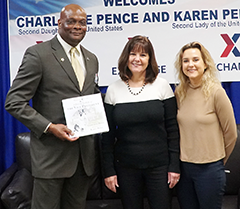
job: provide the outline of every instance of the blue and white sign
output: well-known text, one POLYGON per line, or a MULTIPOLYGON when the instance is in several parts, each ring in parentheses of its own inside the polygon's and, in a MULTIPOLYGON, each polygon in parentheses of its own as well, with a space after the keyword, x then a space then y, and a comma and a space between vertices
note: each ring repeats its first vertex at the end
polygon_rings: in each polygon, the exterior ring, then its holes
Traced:
POLYGON ((57 32, 57 22, 61 9, 66 5, 72 3, 78 4, 84 8, 87 13, 87 34, 81 44, 97 55, 100 64, 99 81, 99 86, 106 86, 119 78, 117 66, 119 57, 128 39, 136 35, 145 35, 150 39, 154 47, 161 77, 165 78, 171 83, 177 82, 174 67, 175 56, 183 45, 192 41, 199 41, 209 50, 216 64, 220 77, 222 81, 240 81, 240 7, 239 0, 220 0, 216 1, 202 0, 97 0, 79 1, 73 0, 54 0, 50 1, 44 0, 9 0, 10 52, 11 78, 12 80, 15 76, 22 59, 24 53, 27 47, 52 38, 57 32))

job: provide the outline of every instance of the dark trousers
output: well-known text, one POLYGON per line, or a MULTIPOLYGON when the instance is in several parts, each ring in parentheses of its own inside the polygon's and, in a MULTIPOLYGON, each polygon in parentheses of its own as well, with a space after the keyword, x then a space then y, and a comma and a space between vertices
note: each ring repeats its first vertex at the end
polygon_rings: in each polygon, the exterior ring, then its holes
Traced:
POLYGON ((221 209, 222 202, 222 198, 224 194, 224 191, 226 179, 223 162, 222 160, 216 162, 204 164, 195 164, 191 163, 181 162, 181 177, 177 187, 178 201, 179 199, 180 207, 182 209, 221 209))
POLYGON ((89 184, 91 177, 86 176, 81 160, 78 165, 77 169, 75 173, 72 177, 68 178, 52 179, 46 179, 34 178, 34 184, 32 202, 32 209, 85 209, 86 200, 89 184))
POLYGON ((167 170, 167 166, 158 167, 154 168, 142 169, 137 169, 124 167, 118 164, 117 163, 116 168, 118 179, 119 189, 123 206, 124 209, 142 209, 143 207, 144 190, 146 189, 146 193, 149 204, 151 209, 169 209, 169 189, 167 181, 168 172, 167 170))

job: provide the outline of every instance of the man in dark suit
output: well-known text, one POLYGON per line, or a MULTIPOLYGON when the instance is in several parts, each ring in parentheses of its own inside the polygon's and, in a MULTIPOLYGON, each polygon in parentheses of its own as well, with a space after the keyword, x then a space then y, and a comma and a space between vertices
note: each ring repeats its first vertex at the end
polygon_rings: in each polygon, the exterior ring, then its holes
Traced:
POLYGON ((85 205, 89 182, 94 171, 95 156, 94 149, 94 135, 77 138, 70 137, 72 131, 67 128, 62 105, 62 100, 68 98, 98 93, 99 90, 95 81, 98 71, 98 61, 95 55, 79 44, 86 34, 86 13, 79 5, 71 4, 62 9, 58 23, 58 34, 51 40, 29 47, 26 51, 17 75, 8 93, 5 104, 6 110, 25 125, 31 130, 31 140, 30 145, 32 165, 32 173, 34 177, 34 185, 32 203, 32 209, 84 209, 85 205), (84 78, 84 83, 82 87, 79 84, 77 77, 71 64, 70 51, 71 47, 76 47, 79 52, 78 58, 82 66, 84 78), (32 98, 32 107, 28 104, 32 98))

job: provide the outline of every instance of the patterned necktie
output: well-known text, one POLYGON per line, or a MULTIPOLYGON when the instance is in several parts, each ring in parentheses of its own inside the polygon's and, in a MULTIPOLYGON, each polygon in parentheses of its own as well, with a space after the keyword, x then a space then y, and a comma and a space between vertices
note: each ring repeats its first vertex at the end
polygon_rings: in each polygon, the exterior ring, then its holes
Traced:
POLYGON ((78 52, 78 51, 74 46, 73 49, 72 47, 70 51, 71 59, 72 66, 73 68, 75 73, 79 84, 80 89, 81 91, 83 86, 84 80, 84 76, 82 68, 76 56, 76 52, 78 52))

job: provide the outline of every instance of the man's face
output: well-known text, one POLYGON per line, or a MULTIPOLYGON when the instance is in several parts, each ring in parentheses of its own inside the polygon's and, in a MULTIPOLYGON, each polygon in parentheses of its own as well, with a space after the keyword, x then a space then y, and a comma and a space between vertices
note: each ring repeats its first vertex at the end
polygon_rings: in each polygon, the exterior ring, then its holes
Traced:
POLYGON ((83 9, 73 7, 71 8, 69 8, 62 11, 60 19, 59 18, 58 23, 59 33, 63 39, 64 40, 69 44, 72 46, 76 46, 79 42, 81 42, 84 37, 86 33, 87 26, 86 25, 86 14, 83 9))

